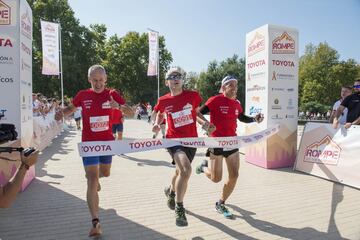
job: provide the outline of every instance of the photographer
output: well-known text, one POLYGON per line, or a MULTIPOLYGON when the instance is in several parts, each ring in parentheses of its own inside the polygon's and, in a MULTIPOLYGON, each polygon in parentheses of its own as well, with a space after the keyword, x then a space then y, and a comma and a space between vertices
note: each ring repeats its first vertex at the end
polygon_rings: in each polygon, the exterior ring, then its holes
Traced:
POLYGON ((38 156, 38 152, 37 150, 29 154, 27 157, 25 151, 21 153, 21 164, 17 171, 12 178, 5 186, 1 187, 0 188, 0 208, 7 208, 11 206, 11 204, 15 199, 17 194, 21 188, 22 183, 24 179, 26 172, 30 167, 36 163, 38 156))

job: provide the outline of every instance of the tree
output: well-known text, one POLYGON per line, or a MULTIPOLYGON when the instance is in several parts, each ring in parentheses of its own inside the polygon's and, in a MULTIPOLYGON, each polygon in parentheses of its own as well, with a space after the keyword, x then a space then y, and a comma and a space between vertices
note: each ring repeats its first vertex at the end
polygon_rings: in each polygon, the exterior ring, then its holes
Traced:
POLYGON ((64 94, 72 96, 80 89, 90 87, 86 80, 88 67, 93 64, 97 63, 101 63, 102 55, 99 51, 104 43, 106 29, 104 25, 92 25, 91 30, 79 24, 79 20, 75 18, 74 13, 68 4, 67 0, 27 0, 33 11, 33 72, 33 92, 41 92, 47 96, 55 96, 60 97, 60 81, 58 76, 45 76, 41 74, 42 64, 42 51, 41 34, 40 19, 52 22, 57 22, 61 24, 62 50, 62 55, 64 87, 64 94))
MULTIPOLYGON (((148 36, 146 33, 140 34, 136 32, 128 32, 123 38, 119 38, 117 35, 110 37, 106 45, 106 60, 104 63, 108 71, 108 85, 112 87, 120 89, 125 98, 133 103, 149 101, 154 104, 157 98, 157 77, 147 77, 148 55, 148 36)), ((166 88, 163 83, 165 71, 167 70, 172 60, 172 57, 170 53, 165 47, 165 41, 164 37, 159 37, 160 57, 160 86, 163 94, 166 90, 166 88)))
POLYGON ((352 59, 345 61, 339 61, 339 55, 336 50, 332 48, 326 43, 321 43, 317 46, 310 44, 306 46, 305 54, 300 58, 299 77, 299 90, 300 106, 305 106, 306 103, 317 102, 329 107, 339 98, 342 85, 343 86, 351 86, 358 73, 358 67, 356 62, 352 59))
POLYGON ((221 86, 221 82, 223 78, 227 75, 231 75, 235 76, 238 80, 238 86, 239 88, 237 97, 244 105, 245 99, 245 58, 239 58, 236 54, 234 56, 223 61, 219 63, 215 61, 210 62, 208 66, 207 71, 200 73, 196 86, 204 100, 219 93, 219 90, 221 86))

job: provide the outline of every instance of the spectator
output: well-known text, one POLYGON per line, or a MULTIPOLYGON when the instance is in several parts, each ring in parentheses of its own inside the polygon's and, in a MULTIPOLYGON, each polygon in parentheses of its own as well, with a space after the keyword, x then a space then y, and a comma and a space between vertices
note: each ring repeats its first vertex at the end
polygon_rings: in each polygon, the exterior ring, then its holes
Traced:
MULTIPOLYGON (((330 122, 332 123, 334 119, 336 111, 340 105, 343 100, 348 96, 352 94, 352 89, 351 87, 347 87, 343 86, 341 90, 341 96, 339 100, 334 103, 330 117, 330 122)), ((346 122, 348 109, 346 108, 345 108, 340 117, 339 122, 340 124, 344 125, 346 122)))

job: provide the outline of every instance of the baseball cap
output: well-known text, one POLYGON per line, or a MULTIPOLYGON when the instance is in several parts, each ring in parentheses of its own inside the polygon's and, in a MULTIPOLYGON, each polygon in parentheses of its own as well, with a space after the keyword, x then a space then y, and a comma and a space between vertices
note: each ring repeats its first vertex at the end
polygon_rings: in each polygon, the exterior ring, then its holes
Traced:
POLYGON ((222 86, 223 86, 232 81, 237 81, 236 77, 232 75, 228 75, 226 76, 222 79, 221 86, 219 92, 222 93, 222 86))
POLYGON ((186 76, 186 72, 180 67, 171 67, 167 72, 165 76, 165 79, 168 80, 184 80, 186 76))

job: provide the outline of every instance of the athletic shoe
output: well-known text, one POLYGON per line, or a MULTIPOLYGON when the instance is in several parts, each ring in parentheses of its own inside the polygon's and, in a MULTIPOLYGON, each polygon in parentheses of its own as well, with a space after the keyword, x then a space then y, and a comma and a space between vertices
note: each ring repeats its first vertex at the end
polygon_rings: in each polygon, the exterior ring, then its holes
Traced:
POLYGON ((167 198, 167 206, 172 210, 176 209, 175 208, 175 194, 171 194, 171 186, 167 187, 165 187, 164 192, 167 198))
POLYGON ((196 173, 199 174, 203 173, 204 172, 203 169, 204 167, 208 167, 208 162, 207 160, 203 160, 201 164, 196 167, 196 173))
POLYGON ((181 227, 184 226, 188 226, 187 217, 186 219, 185 212, 185 208, 183 207, 176 206, 175 210, 176 220, 176 225, 181 227))
POLYGON ((91 229, 90 228, 89 237, 98 237, 102 234, 101 225, 100 227, 100 222, 98 221, 93 221, 92 224, 93 225, 91 229))
POLYGON ((226 218, 230 218, 228 219, 232 218, 233 215, 232 214, 225 206, 224 204, 220 204, 216 203, 215 205, 215 209, 218 213, 223 214, 223 216, 226 218))

